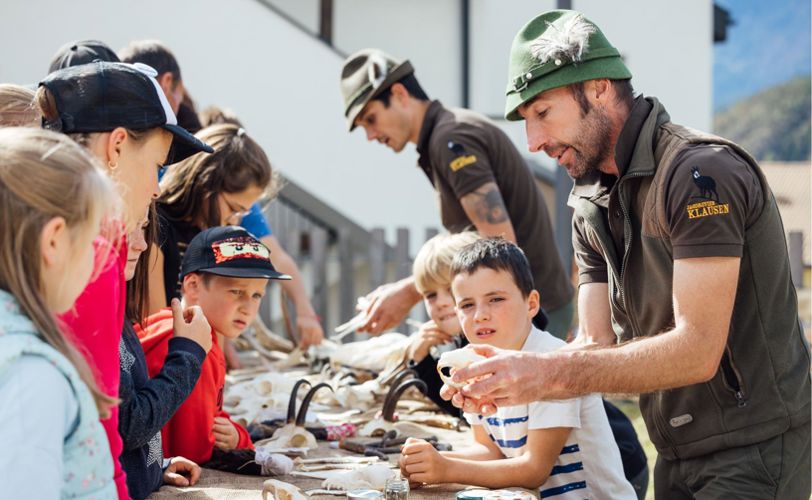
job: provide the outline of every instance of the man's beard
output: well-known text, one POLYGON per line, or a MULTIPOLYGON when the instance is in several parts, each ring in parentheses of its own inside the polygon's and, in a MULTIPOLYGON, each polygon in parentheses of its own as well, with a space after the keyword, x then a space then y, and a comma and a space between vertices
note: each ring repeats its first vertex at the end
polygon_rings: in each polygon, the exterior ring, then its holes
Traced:
POLYGON ((573 165, 566 167, 568 173, 574 180, 596 171, 600 171, 600 166, 613 152, 611 145, 611 124, 608 116, 602 108, 591 105, 589 109, 582 117, 577 135, 578 141, 578 147, 571 146, 573 157, 573 165))

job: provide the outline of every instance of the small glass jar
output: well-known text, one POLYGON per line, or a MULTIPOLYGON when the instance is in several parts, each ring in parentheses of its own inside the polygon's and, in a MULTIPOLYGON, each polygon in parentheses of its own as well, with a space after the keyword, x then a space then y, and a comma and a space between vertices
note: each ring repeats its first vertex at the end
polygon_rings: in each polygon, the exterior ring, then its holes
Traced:
POLYGON ((383 494, 379 491, 370 489, 362 488, 361 489, 357 489, 347 492, 347 499, 350 500, 383 499, 383 494))
POLYGON ((385 500, 408 500, 410 488, 408 480, 398 477, 394 477, 386 480, 384 488, 384 496, 385 500))

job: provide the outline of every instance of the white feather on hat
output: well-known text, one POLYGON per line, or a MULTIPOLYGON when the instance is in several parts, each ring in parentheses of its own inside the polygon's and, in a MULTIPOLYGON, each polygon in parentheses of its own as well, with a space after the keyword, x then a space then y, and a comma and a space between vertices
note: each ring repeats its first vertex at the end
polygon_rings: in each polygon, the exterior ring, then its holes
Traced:
POLYGON ((575 62, 580 61, 583 52, 588 49, 589 36, 596 32, 596 27, 579 14, 566 21, 560 29, 551 23, 547 22, 548 29, 532 42, 530 46, 531 54, 543 64, 553 59, 556 65, 561 65, 564 60, 575 62))

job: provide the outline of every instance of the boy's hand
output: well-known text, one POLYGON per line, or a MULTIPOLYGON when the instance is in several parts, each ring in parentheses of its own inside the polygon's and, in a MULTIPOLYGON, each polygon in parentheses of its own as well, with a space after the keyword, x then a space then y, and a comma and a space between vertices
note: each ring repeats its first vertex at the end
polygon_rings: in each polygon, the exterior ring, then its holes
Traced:
POLYGON ((224 417, 215 417, 213 431, 215 439, 215 445, 216 447, 225 451, 235 449, 239 441, 239 436, 238 432, 230 420, 224 417))
POLYGON ((296 322, 300 337, 300 348, 304 351, 312 345, 317 345, 321 344, 324 338, 324 332, 317 316, 297 315, 296 322))
POLYGON ((178 456, 171 459, 169 465, 165 470, 163 474, 163 480, 164 484, 182 487, 191 486, 197 483, 201 473, 201 469, 199 465, 183 457, 178 456))
POLYGON ((178 299, 172 299, 171 304, 173 315, 173 324, 174 336, 191 339, 198 344, 208 353, 212 346, 212 340, 211 327, 200 306, 191 306, 183 309, 178 299))
POLYGON ((399 460, 400 469, 403 476, 408 478, 410 483, 415 485, 430 484, 435 484, 445 482, 443 473, 447 471, 448 467, 448 459, 444 457, 429 443, 421 439, 409 438, 403 446, 401 450, 401 456, 399 460))
POLYGON ((407 356, 411 359, 418 363, 424 359, 428 354, 431 347, 437 345, 447 343, 453 340, 453 336, 439 329, 434 321, 430 320, 422 325, 417 333, 412 336, 412 340, 407 350, 407 356))

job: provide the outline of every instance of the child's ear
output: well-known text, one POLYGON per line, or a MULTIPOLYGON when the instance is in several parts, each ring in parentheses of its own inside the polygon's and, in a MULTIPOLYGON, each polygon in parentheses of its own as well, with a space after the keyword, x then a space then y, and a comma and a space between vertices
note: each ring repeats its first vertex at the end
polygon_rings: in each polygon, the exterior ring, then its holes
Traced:
POLYGON ((538 291, 532 290, 529 294, 527 300, 529 318, 534 318, 540 309, 540 295, 538 291))
POLYGON ((183 278, 182 287, 182 295, 186 301, 195 304, 197 303, 202 282, 201 276, 197 273, 189 273, 183 278))
POLYGON ((41 256, 46 267, 51 267, 61 260, 65 258, 70 249, 64 246, 69 243, 68 230, 65 219, 61 217, 54 217, 47 222, 43 227, 41 231, 40 244, 40 250, 41 256))

